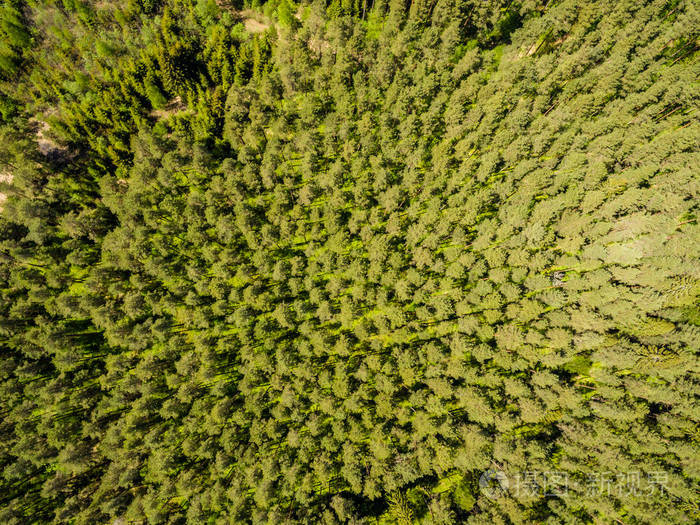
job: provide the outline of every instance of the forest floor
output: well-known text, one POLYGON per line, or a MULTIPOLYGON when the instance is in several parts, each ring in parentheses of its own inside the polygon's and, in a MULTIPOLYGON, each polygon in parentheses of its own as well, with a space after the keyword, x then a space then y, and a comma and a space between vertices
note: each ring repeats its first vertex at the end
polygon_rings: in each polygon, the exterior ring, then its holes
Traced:
POLYGON ((245 10, 238 13, 241 17, 246 30, 251 33, 259 33, 263 32, 269 28, 270 24, 265 21, 263 15, 262 15, 251 10, 245 10))
POLYGON ((180 96, 176 96, 167 103, 166 105, 159 109, 155 109, 150 112, 149 115, 159 120, 167 118, 173 115, 188 110, 187 106, 183 103, 180 96))
POLYGON ((230 1, 226 0, 216 0, 217 5, 222 9, 228 10, 239 17, 244 25, 246 30, 251 33, 259 33, 263 32, 270 27, 270 23, 264 15, 251 9, 239 10, 232 6, 230 1))
POLYGON ((36 136, 39 152, 45 156, 49 155, 55 151, 61 149, 59 145, 54 142, 47 134, 51 126, 46 121, 35 118, 29 120, 37 124, 36 136))
POLYGON ((65 146, 58 143, 50 136, 50 124, 45 120, 56 112, 52 110, 39 116, 30 118, 29 122, 33 125, 37 143, 38 151, 45 157, 54 161, 64 161, 75 157, 77 152, 71 150, 65 146))
MULTIPOLYGON (((11 173, 7 172, 0 172, 0 183, 11 183, 13 178, 11 173)), ((2 206, 4 202, 6 199, 6 195, 2 193, 0 193, 0 211, 2 210, 2 206)))

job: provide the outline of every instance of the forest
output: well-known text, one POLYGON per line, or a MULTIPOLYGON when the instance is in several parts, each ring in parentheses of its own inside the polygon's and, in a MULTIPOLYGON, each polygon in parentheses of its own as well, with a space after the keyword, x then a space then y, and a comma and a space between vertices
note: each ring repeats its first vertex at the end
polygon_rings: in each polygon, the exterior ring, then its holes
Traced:
POLYGON ((700 2, 689 0, 0 0, 0 524, 163 524, 590 525, 693 524, 700 522, 700 81, 700 2))

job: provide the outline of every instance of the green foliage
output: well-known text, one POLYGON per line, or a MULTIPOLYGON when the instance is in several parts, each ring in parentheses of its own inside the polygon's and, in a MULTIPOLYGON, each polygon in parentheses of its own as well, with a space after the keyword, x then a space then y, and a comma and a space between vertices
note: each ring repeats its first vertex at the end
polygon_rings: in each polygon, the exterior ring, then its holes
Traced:
POLYGON ((389 495, 388 499, 389 509, 389 513, 394 522, 400 525, 409 525, 414 523, 414 518, 413 511, 404 494, 398 492, 389 495))
POLYGON ((18 7, 6 2, 0 8, 0 78, 11 80, 18 75, 24 57, 31 45, 32 41, 31 33, 29 29, 26 25, 23 17, 18 7))
POLYGON ((292 28, 295 26, 296 22, 295 13, 295 9, 294 5, 287 0, 280 0, 277 6, 277 15, 279 22, 283 27, 292 28))
POLYGON ((698 418, 696 396, 700 314, 696 93, 696 14, 688 2, 333 1, 309 4, 179 0, 114 2, 6 2, 0 14, 0 194, 0 400, 0 523, 658 523, 692 523, 697 513, 698 418), (564 495, 541 483, 523 491, 523 475, 567 479, 564 495))
POLYGON ((148 82, 145 87, 147 96, 152 106, 157 109, 162 107, 166 105, 167 101, 166 97, 158 86, 153 82, 148 82))

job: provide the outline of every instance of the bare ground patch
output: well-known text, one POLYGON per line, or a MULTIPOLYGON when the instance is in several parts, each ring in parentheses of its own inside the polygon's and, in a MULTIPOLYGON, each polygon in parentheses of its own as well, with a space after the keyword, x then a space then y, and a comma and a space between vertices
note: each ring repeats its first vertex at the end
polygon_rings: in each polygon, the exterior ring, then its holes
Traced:
POLYGON ((259 33, 263 32, 269 28, 269 24, 264 23, 254 18, 244 18, 244 25, 247 31, 251 33, 259 33))
POLYGON ((241 19, 247 31, 251 33, 262 33, 270 27, 270 22, 262 14, 250 9, 246 9, 238 12, 237 14, 241 19))
POLYGON ((157 109, 152 110, 148 115, 152 117, 161 120, 167 118, 177 113, 184 112, 188 110, 187 106, 183 103, 180 96, 176 96, 176 97, 170 100, 163 108, 157 109))
POLYGON ((264 15, 251 9, 246 9, 239 11, 235 8, 229 0, 216 0, 217 5, 222 9, 229 11, 238 17, 244 25, 245 29, 250 33, 261 33, 267 30, 271 25, 264 15))
POLYGON ((48 156, 54 152, 61 149, 59 145, 54 142, 48 135, 51 126, 46 121, 37 121, 39 125, 37 131, 37 142, 39 151, 45 156, 48 156))
POLYGON ((72 158, 75 156, 76 152, 69 150, 66 146, 59 144, 51 134, 50 125, 45 119, 56 112, 51 111, 42 116, 29 118, 29 122, 34 126, 38 150, 47 160, 55 162, 72 158))
MULTIPOLYGON (((0 171, 0 183, 6 183, 8 184, 12 182, 13 177, 11 173, 9 172, 0 171)), ((6 195, 0 192, 0 211, 2 211, 4 201, 7 199, 6 195)))

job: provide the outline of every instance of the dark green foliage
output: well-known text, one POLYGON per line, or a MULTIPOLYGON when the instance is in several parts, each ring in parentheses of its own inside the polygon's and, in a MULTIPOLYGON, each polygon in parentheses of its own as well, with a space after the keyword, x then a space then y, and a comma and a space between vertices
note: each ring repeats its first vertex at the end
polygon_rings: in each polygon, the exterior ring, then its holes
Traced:
POLYGON ((698 350, 700 346, 697 112, 697 11, 691 2, 562 2, 347 1, 255 4, 196 0, 134 1, 119 3, 83 1, 5 2, 1 15, 0 150, 0 374, 0 523, 659 523, 695 523, 698 515, 698 350))
POLYGON ((11 80, 19 73, 23 63, 24 57, 32 43, 31 33, 26 24, 23 16, 18 7, 11 2, 5 2, 0 8, 0 78, 7 80, 11 80))

